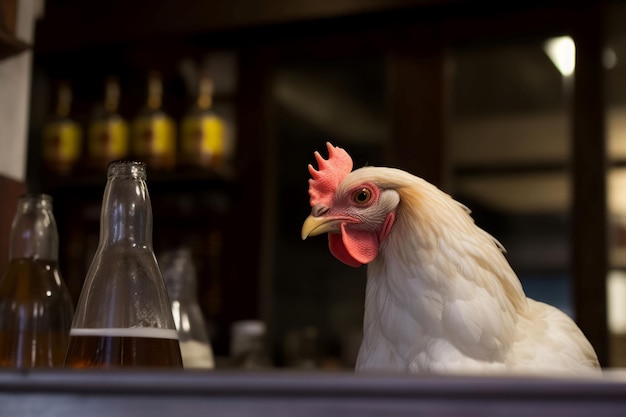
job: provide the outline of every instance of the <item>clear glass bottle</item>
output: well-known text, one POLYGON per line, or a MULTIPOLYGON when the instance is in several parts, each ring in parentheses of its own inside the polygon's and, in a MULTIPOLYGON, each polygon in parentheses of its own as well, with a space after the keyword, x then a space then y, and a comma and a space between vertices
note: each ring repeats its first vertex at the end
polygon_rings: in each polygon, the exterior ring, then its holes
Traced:
POLYGON ((100 171, 106 170, 109 163, 113 161, 122 159, 127 157, 129 153, 128 124, 124 118, 118 113, 120 97, 120 85, 118 79, 114 77, 110 77, 106 80, 105 87, 105 91, 103 108, 95 113, 90 123, 88 137, 87 147, 89 164, 92 169, 100 171))
POLYGON ((62 366, 73 315, 73 306, 71 296, 58 268, 58 255, 59 239, 50 196, 44 194, 23 196, 18 200, 16 213, 12 225, 9 252, 9 264, 6 272, 0 283, 0 366, 23 368, 62 366))
POLYGON ((178 333, 184 368, 203 368, 210 369, 214 368, 214 357, 207 331, 207 326, 198 302, 197 293, 197 272, 189 248, 183 247, 176 250, 167 251, 160 256, 159 261, 170 299, 172 312, 178 333))
POLYGON ((176 159, 176 143, 174 122, 162 108, 163 87, 161 75, 157 72, 151 72, 148 76, 146 105, 134 121, 132 141, 132 153, 134 157, 148 164, 150 168, 161 170, 168 170, 174 167, 176 159))
POLYGON ((182 166, 211 170, 218 172, 225 170, 225 162, 226 152, 229 148, 228 139, 225 123, 212 109, 213 99, 213 82, 208 73, 203 73, 199 81, 197 97, 194 104, 185 115, 182 121, 180 141, 181 151, 180 160, 182 166))
POLYGON ((107 181, 102 204, 99 244, 85 279, 70 332, 70 339, 64 366, 80 368, 157 367, 170 367, 183 368, 177 333, 166 288, 152 246, 152 211, 146 180, 145 164, 140 162, 116 161, 109 164, 107 181))
POLYGON ((70 117, 72 97, 72 90, 69 82, 61 82, 58 89, 56 108, 54 116, 45 126, 43 130, 42 149, 42 156, 45 170, 58 175, 67 175, 71 173, 79 160, 82 150, 82 130, 79 124, 75 120, 70 117))

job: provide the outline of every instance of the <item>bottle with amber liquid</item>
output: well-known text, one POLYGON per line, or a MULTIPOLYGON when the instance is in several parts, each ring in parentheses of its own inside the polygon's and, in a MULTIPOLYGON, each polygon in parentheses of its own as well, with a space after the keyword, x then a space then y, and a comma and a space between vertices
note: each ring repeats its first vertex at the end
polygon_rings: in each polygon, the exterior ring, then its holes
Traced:
POLYGON ((120 88, 119 81, 114 77, 109 77, 106 82, 103 108, 97 111, 91 121, 89 127, 87 148, 88 154, 88 164, 93 170, 102 171, 106 170, 109 162, 126 158, 129 152, 128 125, 126 121, 118 112, 120 96, 120 88))
POLYGON ((164 367, 182 368, 182 360, 178 337, 165 285, 152 246, 152 211, 146 180, 146 165, 140 162, 116 161, 108 166, 108 177, 102 202, 99 244, 85 279, 70 332, 70 340, 65 359, 65 367, 79 368, 164 367))
POLYGON ((12 225, 9 251, 9 266, 0 283, 0 367, 27 368, 52 367, 62 366, 73 315, 73 305, 69 291, 60 273, 58 263, 58 234, 55 219, 53 215, 51 197, 43 194, 37 195, 21 196, 17 203, 17 208, 12 225))
POLYGON ((42 158, 46 171, 57 175, 66 175, 70 174, 76 165, 80 158, 82 150, 82 130, 79 124, 73 119, 70 116, 72 97, 72 90, 69 82, 62 82, 59 86, 57 96, 56 108, 54 116, 45 126, 43 131, 42 148, 42 158))
POLYGON ((162 110, 162 103, 163 89, 161 75, 157 72, 151 72, 148 77, 146 105, 134 121, 131 143, 133 157, 148 164, 151 169, 162 170, 168 170, 174 167, 176 160, 176 143, 174 121, 162 110))
POLYGON ((188 111, 182 120, 180 138, 180 159, 181 165, 190 168, 211 170, 223 174, 227 168, 227 162, 231 147, 228 134, 224 120, 212 110, 213 92, 214 88, 212 78, 205 72, 199 80, 198 91, 196 102, 188 111))

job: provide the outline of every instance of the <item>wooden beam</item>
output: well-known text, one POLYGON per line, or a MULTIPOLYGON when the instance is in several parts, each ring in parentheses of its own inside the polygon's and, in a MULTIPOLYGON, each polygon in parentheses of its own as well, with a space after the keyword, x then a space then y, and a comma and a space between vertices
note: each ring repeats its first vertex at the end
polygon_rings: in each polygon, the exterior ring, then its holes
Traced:
POLYGON ((606 289, 606 280, 608 269, 607 218, 605 113, 604 86, 604 70, 602 66, 602 52, 604 45, 602 29, 602 9, 595 4, 578 8, 574 21, 573 37, 576 44, 576 69, 574 77, 573 106, 572 169, 572 214, 571 218, 572 248, 573 297, 577 322, 596 350, 602 365, 608 365, 608 343, 606 289))
POLYGON ((445 154, 446 142, 445 132, 446 120, 445 104, 446 100, 446 79, 445 58, 442 45, 439 41, 438 32, 435 27, 424 27, 417 29, 413 28, 406 31, 398 31, 395 43, 392 47, 387 59, 388 115, 391 132, 391 139, 387 149, 387 159, 390 164, 415 174, 440 187, 444 187, 447 175, 445 154))
POLYGON ((373 0, 362 2, 350 0, 321 0, 317 1, 299 0, 288 1, 262 0, 252 2, 244 0, 216 0, 212 1, 192 0, 163 1, 155 2, 145 0, 129 2, 118 0, 95 0, 87 2, 76 0, 46 3, 46 15, 37 28, 37 50, 65 50, 78 47, 91 47, 99 43, 125 42, 157 35, 187 35, 228 30, 230 36, 239 30, 289 23, 297 24, 302 22, 392 11, 418 7, 439 6, 464 2, 461 0, 373 0), (111 22, 115 22, 115 30, 111 30, 111 22))
MULTIPOLYGON (((282 27, 279 31, 281 37, 291 36, 303 24, 311 22, 323 32, 325 25, 342 18, 342 25, 349 19, 366 19, 377 24, 411 20, 416 21, 432 21, 430 13, 442 15, 454 25, 461 24, 455 20, 458 16, 471 15, 487 18, 470 27, 461 25, 456 33, 458 40, 477 37, 485 34, 482 23, 488 23, 488 29, 494 26, 493 14, 544 8, 557 7, 570 4, 561 0, 511 0, 504 2, 496 2, 485 0, 371 0, 365 1, 343 0, 292 0, 288 1, 266 0, 251 1, 243 0, 164 0, 160 1, 136 0, 132 2, 117 0, 94 0, 87 2, 79 0, 65 0, 46 2, 46 14, 37 27, 37 51, 48 51, 70 50, 74 48, 92 48, 102 44, 122 43, 161 36, 167 37, 206 34, 212 34, 211 42, 221 43, 238 35, 242 30, 293 25, 287 28, 282 27), (111 22, 115 22, 115 30, 111 30, 111 22), (217 32, 222 32, 218 38, 214 36, 217 32)), ((554 27, 556 16, 537 16, 532 13, 519 19, 525 32, 554 27), (532 17, 533 25, 529 25, 524 17, 532 17)), ((496 19, 496 26, 508 30, 508 20, 501 23, 496 19)), ((255 37, 245 36, 242 41, 255 41, 255 37)))

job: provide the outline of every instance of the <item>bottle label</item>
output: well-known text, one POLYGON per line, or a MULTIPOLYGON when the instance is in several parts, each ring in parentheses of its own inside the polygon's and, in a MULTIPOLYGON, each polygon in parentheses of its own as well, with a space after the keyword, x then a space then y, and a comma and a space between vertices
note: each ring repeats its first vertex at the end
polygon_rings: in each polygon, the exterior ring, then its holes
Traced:
POLYGON ((101 120, 93 122, 90 127, 88 148, 89 156, 95 158, 121 159, 127 156, 128 152, 128 129, 126 123, 121 119, 113 119, 111 120, 101 120))
POLYGON ((197 117, 188 117, 183 120, 181 139, 181 147, 182 157, 187 160, 210 160, 212 165, 216 165, 223 155, 225 144, 225 131, 223 122, 219 117, 212 115, 197 117))
POLYGON ((76 161, 80 157, 81 149, 81 143, 82 135, 79 125, 71 121, 62 121, 49 124, 44 130, 43 138, 42 151, 44 160, 52 163, 56 162, 69 163, 76 161))
POLYGON ((133 150, 136 156, 169 156, 173 157, 175 152, 175 131, 173 121, 166 117, 142 117, 137 120, 134 125, 133 144, 133 150))

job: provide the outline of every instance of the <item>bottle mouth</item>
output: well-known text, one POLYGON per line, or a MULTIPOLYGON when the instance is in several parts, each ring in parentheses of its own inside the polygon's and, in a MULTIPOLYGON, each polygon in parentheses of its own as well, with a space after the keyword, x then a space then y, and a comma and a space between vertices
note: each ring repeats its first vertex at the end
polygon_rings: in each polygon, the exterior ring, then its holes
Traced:
POLYGON ((52 196, 44 193, 25 193, 19 197, 19 203, 24 207, 34 207, 36 208, 51 207, 53 200, 52 196))
POLYGON ((137 178, 146 179, 146 165, 144 162, 132 160, 117 160, 109 163, 107 169, 108 177, 124 177, 137 178))

